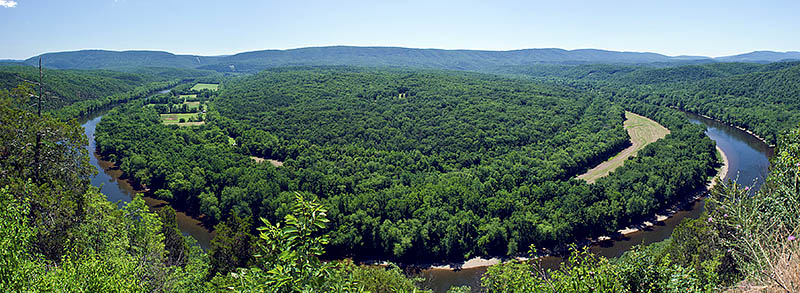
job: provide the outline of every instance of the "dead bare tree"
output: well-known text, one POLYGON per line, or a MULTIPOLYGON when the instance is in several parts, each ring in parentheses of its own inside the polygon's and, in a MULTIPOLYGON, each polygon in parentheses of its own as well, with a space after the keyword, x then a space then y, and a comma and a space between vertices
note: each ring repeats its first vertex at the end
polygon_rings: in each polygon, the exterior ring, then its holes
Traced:
MULTIPOLYGON (((40 158, 41 140, 41 133, 37 126, 36 131, 35 158, 35 179, 37 183, 40 183, 40 178, 41 162, 40 158)), ((43 86, 43 82, 42 59, 39 55, 39 65, 38 63, 39 71, 39 93, 37 99, 37 114, 41 120, 42 112, 41 114, 42 108, 43 86)))

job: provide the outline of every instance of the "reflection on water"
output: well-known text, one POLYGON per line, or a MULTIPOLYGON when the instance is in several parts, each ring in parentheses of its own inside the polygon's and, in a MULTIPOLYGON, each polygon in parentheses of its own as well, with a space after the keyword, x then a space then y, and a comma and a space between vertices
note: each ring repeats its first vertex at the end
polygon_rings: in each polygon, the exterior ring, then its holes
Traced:
POLYGON ((423 287, 433 290, 435 292, 446 292, 450 287, 469 286, 472 288, 472 292, 478 292, 480 285, 480 278, 486 271, 488 267, 478 267, 476 268, 463 269, 458 271, 439 269, 422 271, 421 276, 426 279, 423 283, 423 287))
POLYGON ((773 155, 773 149, 769 147, 763 142, 755 137, 741 130, 730 126, 721 122, 693 114, 687 113, 690 121, 696 124, 704 124, 707 128, 706 133, 710 138, 716 142, 718 146, 724 150, 729 160, 730 166, 727 178, 734 180, 741 184, 751 185, 753 190, 757 190, 763 182, 768 172, 769 163, 768 158, 773 155))
MULTIPOLYGON (((740 183, 753 186, 752 190, 757 190, 768 173, 769 159, 774 151, 761 141, 748 133, 715 120, 709 119, 694 114, 686 113, 690 121, 696 124, 702 124, 707 127, 706 134, 725 152, 729 162, 728 174, 723 178, 734 180, 740 183)), ((676 226, 685 218, 697 218, 703 212, 703 200, 691 203, 690 206, 676 213, 670 218, 642 231, 626 235, 621 239, 602 242, 592 246, 590 250, 596 254, 611 258, 620 256, 634 246, 641 244, 649 244, 661 241, 669 237, 676 226)), ((421 275, 426 278, 426 285, 436 292, 445 292, 452 286, 460 286, 469 285, 474 292, 480 290, 480 278, 487 268, 474 268, 459 271, 441 270, 427 270, 421 275)), ((559 257, 544 257, 541 264, 546 267, 556 267, 564 260, 559 257)))
MULTIPOLYGON (((90 179, 93 186, 100 187, 100 191, 112 202, 116 202, 120 208, 132 199, 134 194, 144 192, 133 187, 127 180, 121 179, 122 173, 112 162, 104 160, 96 152, 96 143, 94 139, 95 130, 97 125, 102 119, 102 114, 87 118, 86 122, 82 124, 89 142, 87 148, 90 154, 90 163, 97 169, 97 174, 90 179)), ((203 249, 207 249, 214 234, 204 227, 200 221, 191 217, 182 211, 176 211, 177 221, 178 228, 182 231, 184 235, 190 235, 195 238, 203 249)), ((157 209, 168 204, 165 201, 145 196, 144 199, 148 206, 157 209)))

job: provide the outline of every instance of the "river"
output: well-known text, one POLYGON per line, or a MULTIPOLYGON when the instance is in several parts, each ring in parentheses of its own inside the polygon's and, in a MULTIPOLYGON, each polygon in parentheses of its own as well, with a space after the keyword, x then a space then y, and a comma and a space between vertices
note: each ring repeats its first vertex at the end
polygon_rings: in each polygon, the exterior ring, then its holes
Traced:
MULTIPOLYGON (((94 137, 96 126, 101 120, 106 111, 102 111, 85 118, 81 125, 89 141, 87 148, 90 154, 90 163, 97 170, 97 174, 91 178, 91 184, 96 187, 99 187, 101 192, 112 202, 117 202, 120 207, 131 200, 134 194, 139 193, 145 193, 141 190, 138 190, 125 179, 121 179, 122 173, 112 162, 103 159, 96 151, 96 143, 94 137)), ((177 222, 178 228, 182 231, 184 235, 189 235, 195 238, 203 249, 207 249, 214 234, 198 220, 193 218, 180 210, 176 210, 177 222)), ((160 200, 152 197, 144 196, 144 200, 151 208, 155 210, 168 204, 166 201, 160 200)), ((168 92, 169 90, 159 92, 162 93, 168 92)))
MULTIPOLYGON (((721 122, 690 113, 685 113, 692 123, 705 125, 707 134, 727 156, 729 165, 724 180, 733 179, 742 184, 751 185, 753 191, 757 190, 768 173, 769 159, 773 154, 773 150, 760 140, 746 132, 721 122)), ((697 218, 703 211, 703 200, 695 201, 690 207, 676 213, 668 219, 644 230, 626 235, 621 239, 606 241, 593 245, 590 249, 593 253, 611 258, 620 256, 634 246, 640 244, 649 244, 661 241, 669 237, 676 226, 685 218, 697 218)), ((438 269, 424 270, 421 275, 426 279, 425 285, 436 292, 445 292, 452 286, 470 286, 475 291, 480 291, 480 276, 486 271, 486 267, 478 267, 457 271, 438 269)), ((554 267, 564 260, 558 257, 547 257, 541 261, 545 267, 554 267)))
MULTIPOLYGON (((735 179, 740 183, 750 185, 754 183, 752 190, 757 190, 768 172, 769 162, 773 150, 760 140, 741 130, 717 121, 688 113, 689 120, 693 123, 706 125, 706 133, 725 153, 729 161, 729 167, 725 179, 735 179)), ((89 140, 88 151, 93 154, 90 158, 91 163, 99 173, 91 179, 92 185, 99 187, 102 193, 106 195, 109 201, 123 203, 129 202, 134 194, 143 192, 135 189, 127 180, 119 178, 123 173, 110 162, 102 159, 96 152, 94 136, 96 126, 102 119, 102 113, 93 117, 89 117, 82 125, 89 140)), ((607 257, 618 257, 635 245, 652 243, 664 240, 670 236, 676 225, 686 218, 696 218, 703 212, 703 201, 695 201, 690 208, 678 212, 668 219, 642 231, 626 235, 621 239, 599 243, 589 248, 593 253, 607 257)), ((480 277, 486 270, 486 266, 455 271, 440 269, 425 270, 421 274, 426 280, 424 285, 436 292, 444 292, 452 286, 469 286, 479 291, 480 277)), ((193 236, 203 248, 207 249, 214 234, 197 220, 182 211, 177 211, 178 228, 185 234, 193 236)), ((165 201, 144 196, 146 203, 155 209, 167 205, 165 201)), ((556 257, 549 257, 543 260, 549 266, 557 266, 563 259, 556 257)))

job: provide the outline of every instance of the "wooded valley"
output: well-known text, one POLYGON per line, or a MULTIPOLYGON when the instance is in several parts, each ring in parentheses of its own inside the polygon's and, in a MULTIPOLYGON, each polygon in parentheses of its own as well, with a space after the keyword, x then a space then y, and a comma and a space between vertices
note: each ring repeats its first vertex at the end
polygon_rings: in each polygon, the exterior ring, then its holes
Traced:
MULTIPOLYGON (((796 195, 796 161, 792 132, 800 119, 796 97, 799 63, 762 64, 728 63, 666 67, 631 65, 561 65, 511 66, 489 73, 418 69, 311 66, 272 68, 256 74, 228 75, 197 70, 140 69, 132 72, 47 70, 45 116, 33 114, 37 71, 27 67, 2 66, 2 156, 3 263, 1 288, 55 290, 78 287, 99 290, 159 291, 224 289, 293 291, 311 287, 317 290, 418 290, 422 284, 395 267, 388 269, 359 265, 359 261, 385 260, 405 264, 457 263, 476 257, 504 257, 513 261, 490 267, 481 284, 489 291, 576 290, 603 288, 611 292, 670 288, 719 289, 753 276, 749 266, 766 264, 767 259, 746 258, 748 243, 737 242, 723 233, 761 228, 762 222, 743 227, 746 211, 733 212, 733 201, 775 200, 796 195), (596 257, 576 246, 650 219, 656 213, 695 194, 712 179, 721 160, 704 126, 691 123, 678 109, 706 115, 752 131, 782 151, 766 187, 751 199, 742 199, 736 183, 722 184, 710 198, 707 213, 680 225, 668 241, 634 249, 618 260, 596 257), (152 212, 138 196, 119 210, 87 181, 92 176, 81 128, 72 120, 111 106, 94 133, 98 152, 148 195, 170 203, 152 212), (671 130, 667 136, 648 145, 613 172, 591 184, 574 177, 615 155, 631 143, 623 125, 625 110, 647 117, 671 130), (183 236, 175 221, 175 208, 197 218, 217 232, 206 252, 190 237, 183 236), (534 261, 514 261, 515 256, 570 255, 564 266, 547 272, 534 261), (97 83, 76 95, 74 88, 97 83), (593 274, 595 283, 576 281, 593 274), (170 122, 168 115, 190 119, 170 122), (97 277, 77 282, 86 273, 97 277), (123 289, 118 284, 136 279, 123 289)), ((776 215, 783 232, 791 233, 790 202, 776 215)))

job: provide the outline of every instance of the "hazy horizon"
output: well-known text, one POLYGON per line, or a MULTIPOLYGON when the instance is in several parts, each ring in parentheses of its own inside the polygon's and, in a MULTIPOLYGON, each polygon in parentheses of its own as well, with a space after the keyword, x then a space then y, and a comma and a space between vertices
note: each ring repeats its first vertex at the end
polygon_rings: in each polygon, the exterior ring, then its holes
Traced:
POLYGON ((659 52, 647 51, 628 51, 599 48, 576 48, 572 49, 564 48, 523 48, 503 50, 477 49, 470 49, 456 48, 452 49, 436 48, 423 48, 392 46, 386 46, 376 45, 372 46, 350 45, 320 45, 318 46, 297 47, 287 48, 268 48, 214 55, 195 53, 179 53, 161 49, 117 49, 95 48, 86 48, 70 50, 42 52, 37 54, 22 58, 6 58, 0 57, 1 60, 23 61, 43 54, 64 52, 87 51, 97 50, 98 51, 112 51, 116 52, 135 51, 149 51, 170 53, 176 55, 189 55, 210 57, 227 56, 243 53, 257 51, 278 50, 282 51, 289 50, 308 48, 335 47, 375 47, 398 48, 429 50, 450 50, 454 51, 459 50, 492 51, 496 52, 525 50, 534 49, 561 49, 569 51, 580 50, 600 50, 620 52, 641 53, 654 53, 672 57, 687 56, 706 57, 715 58, 731 56, 760 51, 771 51, 780 53, 799 52, 798 50, 784 51, 771 50, 767 49, 735 53, 730 55, 718 56, 707 56, 696 54, 672 55, 664 54, 659 52))
POLYGON ((330 46, 368 46, 501 51, 538 48, 583 49, 657 53, 669 56, 683 55, 721 57, 763 50, 783 52, 800 50, 800 38, 793 37, 800 28, 800 20, 793 15, 800 10, 800 3, 793 1, 778 1, 767 4, 742 1, 679 1, 667 3, 622 1, 611 4, 582 1, 563 3, 508 1, 488 3, 476 1, 414 1, 398 3, 300 1, 296 2, 246 1, 223 3, 212 1, 90 0, 77 3, 61 1, 2 0, 0 4, 0 59, 21 60, 44 53, 96 49, 120 51, 131 50, 150 50, 192 55, 215 56, 262 50, 330 46))

